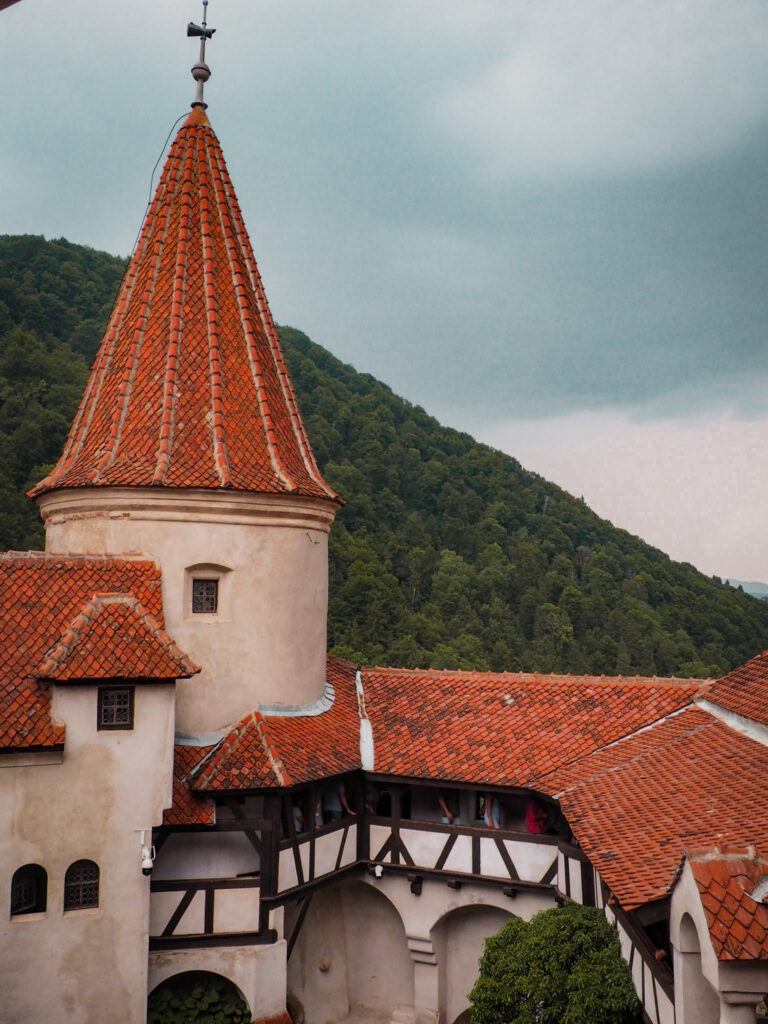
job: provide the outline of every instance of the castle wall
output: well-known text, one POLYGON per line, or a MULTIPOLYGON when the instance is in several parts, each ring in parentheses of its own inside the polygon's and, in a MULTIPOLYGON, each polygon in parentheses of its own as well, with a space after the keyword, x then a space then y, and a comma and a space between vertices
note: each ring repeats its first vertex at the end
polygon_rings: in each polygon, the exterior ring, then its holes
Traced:
POLYGON ((26 1024, 33 1020, 66 1020, 68 1024, 143 1024, 146 1018, 147 944, 150 880, 141 873, 141 830, 158 825, 171 797, 174 685, 163 683, 136 686, 134 730, 97 731, 97 686, 54 686, 53 719, 66 725, 66 747, 58 763, 35 763, 35 756, 0 758, 0 945, 4 953, 0 965, 0 1016, 5 1024, 26 1024), (41 864, 48 876, 46 912, 9 917, 12 873, 26 863, 41 864), (92 908, 63 911, 64 879, 67 868, 79 859, 93 860, 100 868, 99 906, 92 908))
MULTIPOLYGON (((255 1021, 277 1017, 285 1012, 286 980, 286 942, 280 941, 270 945, 181 950, 169 952, 152 952, 149 956, 149 985, 146 991, 150 993, 165 980, 188 971, 205 971, 220 975, 233 982, 245 999, 255 1021)), ((146 1021, 146 1010, 141 1022, 146 1021)))
POLYGON ((289 989, 304 1006, 307 1024, 320 1024, 345 1017, 353 1010, 364 1008, 384 1015, 396 1005, 414 1005, 413 974, 404 927, 398 913, 388 900, 363 882, 342 880, 315 894, 289 963, 288 972, 289 989))
POLYGON ((468 996, 479 974, 479 961, 483 952, 485 939, 498 932, 510 916, 510 912, 501 908, 475 904, 459 908, 447 914, 435 927, 431 933, 439 970, 439 1002, 442 1020, 447 1024, 452 1024, 470 1006, 468 996))
POLYGON ((321 698, 325 685, 328 584, 327 535, 336 510, 331 502, 307 498, 214 491, 175 491, 171 489, 87 488, 45 493, 38 501, 46 524, 46 549, 51 552, 124 554, 138 551, 154 560, 162 570, 163 600, 166 628, 178 645, 204 668, 201 674, 177 686, 177 731, 191 735, 207 734, 234 724, 261 703, 304 706, 321 698), (218 579, 220 604, 215 614, 193 614, 191 601, 192 577, 218 579))

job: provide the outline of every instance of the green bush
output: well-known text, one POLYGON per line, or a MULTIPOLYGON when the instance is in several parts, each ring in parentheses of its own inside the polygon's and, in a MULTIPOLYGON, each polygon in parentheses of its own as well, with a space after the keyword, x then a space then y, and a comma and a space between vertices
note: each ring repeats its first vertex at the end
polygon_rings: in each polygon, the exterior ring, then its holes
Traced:
POLYGON ((638 1024, 641 1020, 639 1001, 634 991, 629 970, 621 955, 617 933, 609 924, 601 910, 570 904, 539 913, 528 922, 512 917, 498 934, 488 939, 480 963, 480 975, 470 995, 472 1024, 638 1024))
POLYGON ((151 994, 148 1001, 147 1024, 251 1024, 252 1017, 249 1010, 232 983, 223 978, 206 974, 186 974, 165 982, 151 994))

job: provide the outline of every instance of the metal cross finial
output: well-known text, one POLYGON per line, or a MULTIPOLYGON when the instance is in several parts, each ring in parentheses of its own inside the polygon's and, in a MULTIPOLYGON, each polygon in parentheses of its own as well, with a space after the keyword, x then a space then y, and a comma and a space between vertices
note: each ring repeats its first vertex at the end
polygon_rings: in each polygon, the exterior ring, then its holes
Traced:
POLYGON ((191 104, 192 108, 199 106, 205 109, 207 105, 203 99, 204 84, 210 78, 211 72, 205 61, 205 49, 206 41, 210 39, 216 30, 207 26, 207 12, 208 0, 203 0, 203 15, 202 26, 189 21, 187 28, 187 37, 200 37, 200 51, 198 61, 190 71, 197 84, 195 101, 191 104))

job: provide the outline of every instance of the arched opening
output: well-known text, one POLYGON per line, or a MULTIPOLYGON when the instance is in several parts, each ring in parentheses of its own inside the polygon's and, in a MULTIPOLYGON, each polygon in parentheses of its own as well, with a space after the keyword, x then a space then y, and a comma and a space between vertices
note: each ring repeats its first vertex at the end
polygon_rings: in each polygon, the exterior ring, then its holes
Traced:
POLYGON ((439 1002, 441 1014, 448 1024, 463 1024, 468 1021, 469 1007, 468 995, 477 979, 479 971, 479 961, 483 951, 485 939, 497 933, 511 915, 499 907, 478 904, 474 904, 450 911, 439 920, 432 930, 431 936, 438 962, 439 978, 439 1002))
POLYGON ((147 1024, 176 1024, 180 1020, 195 1020, 209 1018, 223 1024, 250 1024, 252 1018, 247 1002, 236 985, 228 979, 212 972, 194 971, 175 975, 161 982, 150 994, 147 1005, 147 1024))
POLYGON ((10 915, 14 916, 45 912, 47 901, 47 874, 44 868, 37 864, 26 864, 19 868, 13 875, 11 885, 11 892, 10 915))
POLYGON ((99 904, 100 870, 97 864, 90 860, 83 859, 77 861, 70 865, 65 874, 64 893, 64 911, 70 911, 88 908, 97 908, 99 904))
POLYGON ((690 915, 685 914, 680 923, 680 948, 675 959, 675 973, 676 1007, 679 1019, 677 1024, 718 1024, 720 1017, 720 1002, 717 994, 702 973, 701 947, 696 927, 690 915))
POLYGON ((288 964, 288 984, 292 995, 303 1006, 306 1024, 322 1024, 354 1014, 390 1015, 395 1006, 412 1006, 414 1001, 414 976, 404 925, 394 905, 380 892, 364 882, 348 880, 336 883, 318 891, 314 895, 288 964))

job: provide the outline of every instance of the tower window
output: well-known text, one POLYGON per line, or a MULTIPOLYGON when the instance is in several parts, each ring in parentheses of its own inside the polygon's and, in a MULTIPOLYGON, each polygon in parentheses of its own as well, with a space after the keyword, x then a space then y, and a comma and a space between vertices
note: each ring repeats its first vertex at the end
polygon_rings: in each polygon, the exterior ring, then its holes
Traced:
POLYGON ((98 907, 99 903, 99 890, 100 874, 98 866, 90 860, 80 860, 75 862, 68 868, 65 876, 64 893, 64 911, 98 907))
POLYGON ((11 890, 11 916, 45 912, 47 895, 47 874, 44 868, 36 864, 28 864, 19 868, 12 877, 11 890))
POLYGON ((100 687, 98 691, 98 730, 116 729, 130 730, 134 726, 134 686, 125 687, 100 687))
POLYGON ((218 585, 219 581, 216 579, 206 579, 194 578, 192 582, 192 612, 196 614, 216 614, 218 605, 218 585))

